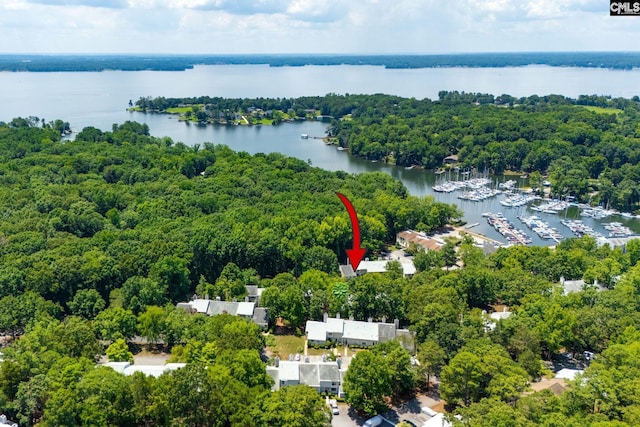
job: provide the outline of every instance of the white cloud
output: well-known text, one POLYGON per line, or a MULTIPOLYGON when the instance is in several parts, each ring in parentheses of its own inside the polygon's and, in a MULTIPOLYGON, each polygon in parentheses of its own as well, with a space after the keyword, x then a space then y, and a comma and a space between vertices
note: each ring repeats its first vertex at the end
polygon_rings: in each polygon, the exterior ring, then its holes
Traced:
MULTIPOLYGON (((637 38, 640 27, 634 19, 611 18, 601 0, 461 0, 452 3, 439 0, 171 0, 0 0, 0 28, 4 29, 0 43, 0 52, 50 51, 93 52, 261 53, 307 52, 312 53, 432 53, 492 51, 603 50, 620 33, 628 40, 637 38)), ((611 48, 623 50, 630 47, 619 45, 611 48)))

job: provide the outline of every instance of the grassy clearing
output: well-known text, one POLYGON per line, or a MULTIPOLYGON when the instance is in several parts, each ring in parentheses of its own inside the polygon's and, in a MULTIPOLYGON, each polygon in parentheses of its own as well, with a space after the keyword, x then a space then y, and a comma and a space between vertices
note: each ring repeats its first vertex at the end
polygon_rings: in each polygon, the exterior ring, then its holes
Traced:
MULTIPOLYGON (((183 107, 174 107, 168 108, 166 109, 166 113, 173 114, 185 114, 190 111, 193 111, 192 106, 187 106, 183 107)), ((199 105, 193 105, 199 109, 204 105, 201 104, 197 104, 199 105)))
POLYGON ((272 345, 269 345, 269 348, 273 354, 278 354, 281 358, 286 357, 290 354, 303 353, 305 337, 298 337, 294 335, 273 335, 273 341, 270 340, 272 345))
POLYGON ((623 112, 623 110, 615 108, 608 108, 593 106, 584 106, 582 107, 588 110, 600 114, 619 114, 623 112))

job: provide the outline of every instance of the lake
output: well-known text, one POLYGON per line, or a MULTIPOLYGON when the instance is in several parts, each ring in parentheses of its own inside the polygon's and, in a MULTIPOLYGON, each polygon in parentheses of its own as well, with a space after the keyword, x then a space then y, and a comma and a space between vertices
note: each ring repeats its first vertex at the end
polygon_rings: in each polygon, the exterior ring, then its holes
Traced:
MULTIPOLYGON (((640 94, 640 70, 611 70, 605 69, 538 66, 494 68, 453 68, 389 69, 373 66, 330 66, 270 67, 263 65, 218 65, 213 66, 198 66, 190 70, 175 72, 136 71, 24 73, 0 72, 0 121, 8 121, 17 116, 37 116, 48 121, 60 118, 70 123, 75 132, 88 125, 109 131, 113 124, 131 120, 147 123, 153 136, 167 136, 190 145, 208 142, 228 145, 235 150, 252 153, 276 151, 308 161, 315 166, 330 170, 342 170, 353 173, 383 171, 402 181, 413 195, 433 195, 440 201, 457 204, 465 213, 464 218, 469 223, 480 223, 473 230, 503 241, 500 235, 488 225, 481 213, 503 211, 518 227, 525 228, 515 217, 520 214, 537 214, 568 237, 571 231, 561 225, 559 216, 531 211, 528 207, 503 208, 495 197, 478 203, 457 199, 458 192, 445 194, 432 192, 436 177, 433 172, 416 169, 411 170, 358 159, 325 144, 319 139, 302 140, 299 135, 323 136, 326 124, 315 122, 249 127, 239 126, 225 127, 188 125, 171 116, 126 112, 129 99, 135 101, 143 96, 185 97, 206 95, 236 98, 320 96, 330 93, 382 93, 408 97, 437 99, 438 91, 451 90, 520 96, 558 94, 576 98, 582 94, 594 94, 628 98, 640 94)), ((640 221, 616 216, 611 218, 640 232, 640 221)), ((554 241, 542 240, 529 231, 536 245, 551 245, 554 241)), ((585 219, 586 223, 604 233, 599 221, 585 219)), ((576 219, 579 214, 575 208, 560 216, 576 219)), ((506 177, 495 177, 500 183, 506 177)))

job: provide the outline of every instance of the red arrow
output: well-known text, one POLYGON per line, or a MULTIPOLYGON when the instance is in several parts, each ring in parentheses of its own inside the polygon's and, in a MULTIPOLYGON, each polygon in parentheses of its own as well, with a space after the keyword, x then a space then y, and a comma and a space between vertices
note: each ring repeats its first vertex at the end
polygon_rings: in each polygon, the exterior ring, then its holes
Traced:
POLYGON ((366 252, 366 249, 360 247, 361 241, 360 231, 358 219, 356 212, 351 202, 341 193, 335 193, 341 199, 347 210, 352 224, 353 234, 353 248, 345 250, 354 271, 355 272, 366 252))

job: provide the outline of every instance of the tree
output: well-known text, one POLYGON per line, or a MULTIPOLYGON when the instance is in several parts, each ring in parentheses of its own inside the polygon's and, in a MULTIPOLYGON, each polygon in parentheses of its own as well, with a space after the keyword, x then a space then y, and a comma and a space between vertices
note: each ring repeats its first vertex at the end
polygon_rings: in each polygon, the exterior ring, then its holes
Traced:
POLYGON ((444 266, 444 261, 441 252, 437 251, 430 250, 426 251, 418 251, 414 258, 414 263, 418 271, 427 271, 433 268, 440 268, 444 266))
POLYGON ((391 375, 383 357, 371 351, 366 350, 358 353, 352 360, 344 379, 343 388, 347 396, 345 400, 358 411, 368 415, 373 415, 387 408, 383 397, 390 395, 391 391, 391 375))
POLYGON ((420 370, 426 377, 427 390, 429 388, 430 382, 430 377, 437 374, 438 370, 445 364, 445 351, 440 347, 436 341, 432 340, 427 340, 418 347, 417 357, 420 364, 420 370))
POLYGON ((136 316, 129 310, 121 308, 108 308, 97 315, 93 323, 93 326, 96 333, 101 339, 109 341, 114 341, 119 338, 129 339, 136 334, 137 322, 136 316))
POLYGON ((379 343, 372 347, 371 351, 383 357, 383 362, 388 368, 390 383, 390 397, 396 398, 413 395, 415 386, 415 371, 412 366, 410 353, 403 347, 398 340, 394 340, 381 343, 379 343))
POLYGON ((173 302, 179 301, 186 297, 190 289, 192 292, 191 283, 189 277, 190 272, 188 268, 188 260, 174 255, 162 257, 151 269, 150 274, 150 278, 155 279, 161 288, 168 289, 169 295, 173 302))
POLYGON ((42 417, 49 390, 49 386, 46 375, 39 374, 32 377, 28 380, 19 384, 16 396, 14 403, 17 414, 17 419, 20 424, 24 426, 31 425, 38 423, 42 417))
POLYGON ((110 345, 106 350, 106 355, 110 361, 117 362, 127 362, 134 363, 133 355, 130 351, 125 340, 121 338, 119 338, 110 345))
POLYGON ((451 240, 447 240, 444 245, 441 249, 442 257, 444 264, 447 268, 447 270, 452 266, 454 266, 457 262, 457 255, 455 247, 455 243, 451 240))
POLYGON ((72 301, 68 303, 69 308, 73 314, 90 320, 100 313, 105 307, 105 301, 95 289, 80 289, 75 295, 72 301))
POLYGON ((274 392, 267 392, 260 405, 260 411, 258 415, 260 426, 305 427, 327 427, 331 426, 331 414, 328 407, 325 403, 323 398, 312 388, 306 385, 296 385, 281 388, 274 392))
POLYGON ((148 339, 152 343, 157 343, 163 336, 165 329, 164 325, 166 316, 167 315, 165 311, 162 307, 152 306, 148 306, 145 312, 141 313, 138 317, 138 330, 140 334, 148 339))
POLYGON ((461 351, 456 355, 442 371, 440 391, 442 396, 449 404, 467 406, 472 402, 478 400, 481 394, 481 384, 483 371, 480 358, 473 354, 467 351, 461 351))
POLYGON ((161 306, 167 302, 167 290, 166 286, 162 286, 156 281, 146 278, 138 276, 133 276, 126 280, 122 287, 123 307, 137 314, 143 311, 150 305, 161 306))

